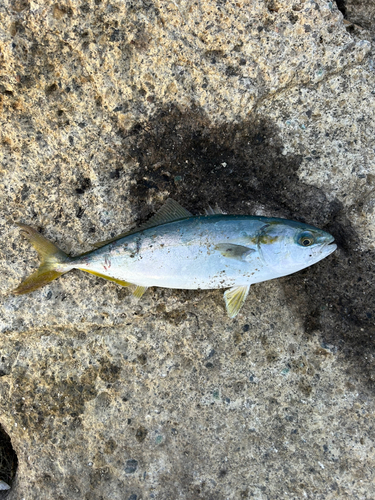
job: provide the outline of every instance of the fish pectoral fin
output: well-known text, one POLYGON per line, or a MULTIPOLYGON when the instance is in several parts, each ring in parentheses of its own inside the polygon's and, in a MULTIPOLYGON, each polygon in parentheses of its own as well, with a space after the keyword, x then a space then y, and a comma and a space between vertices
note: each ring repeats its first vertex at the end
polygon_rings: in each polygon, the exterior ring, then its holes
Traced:
POLYGON ((128 282, 110 277, 100 273, 83 268, 78 268, 78 269, 83 271, 94 275, 105 279, 111 281, 124 287, 128 287, 134 284, 128 282))
POLYGON ((227 313, 230 318, 234 318, 238 313, 245 301, 250 289, 250 285, 245 286, 238 286, 227 290, 224 294, 224 298, 226 306, 227 313))
POLYGON ((148 287, 142 286, 136 286, 135 290, 133 292, 133 296, 139 299, 141 298, 146 291, 148 287))
POLYGON ((248 256, 255 252, 255 250, 251 248, 245 246, 228 243, 223 243, 215 245, 215 249, 219 251, 224 257, 236 259, 241 260, 245 260, 246 262, 248 256))

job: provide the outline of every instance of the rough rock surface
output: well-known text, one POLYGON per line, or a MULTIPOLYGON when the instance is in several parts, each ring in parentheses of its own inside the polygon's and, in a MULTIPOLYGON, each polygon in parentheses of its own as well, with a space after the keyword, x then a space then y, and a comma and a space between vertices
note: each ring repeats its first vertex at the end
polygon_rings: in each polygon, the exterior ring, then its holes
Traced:
POLYGON ((1 301, 0 306, 0 423, 9 436, 19 461, 8 499, 130 500, 161 499, 374 499, 374 355, 375 117, 375 62, 371 44, 374 28, 372 3, 361 3, 362 24, 354 17, 355 2, 347 3, 346 23, 334 2, 257 0, 239 1, 53 1, 3 0, 0 5, 0 232, 1 301), (170 196, 196 214, 216 203, 228 212, 280 216, 309 222, 332 232, 340 246, 335 254, 313 267, 286 278, 253 286, 246 304, 234 321, 226 318, 221 292, 150 289, 139 303, 127 290, 84 273, 72 272, 31 295, 15 297, 8 293, 37 265, 36 255, 19 235, 16 220, 35 226, 69 253, 77 254, 152 214, 170 196))
POLYGON ((347 0, 346 2, 342 2, 342 11, 344 15, 347 19, 347 24, 348 28, 353 30, 353 32, 364 29, 371 33, 371 37, 375 37, 375 3, 371 0, 347 0), (355 25, 354 26, 350 26, 349 22, 355 25))

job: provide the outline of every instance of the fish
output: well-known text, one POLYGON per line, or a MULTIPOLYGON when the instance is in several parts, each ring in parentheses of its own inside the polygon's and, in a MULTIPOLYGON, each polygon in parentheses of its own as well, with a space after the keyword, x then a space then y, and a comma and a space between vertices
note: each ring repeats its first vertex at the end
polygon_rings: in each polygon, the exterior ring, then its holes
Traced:
POLYGON ((230 318, 236 317, 247 297, 251 285, 291 274, 312 265, 333 253, 337 248, 332 235, 311 225, 286 219, 246 215, 228 215, 218 210, 208 209, 205 215, 195 216, 172 199, 168 199, 161 209, 142 225, 108 240, 97 243, 92 251, 73 257, 68 255, 34 229, 22 223, 18 224, 23 234, 39 253, 40 267, 20 284, 12 293, 17 295, 33 292, 73 269, 78 269, 113 282, 124 287, 131 287, 134 297, 141 298, 149 286, 177 289, 225 289, 224 298, 227 313, 230 318))
POLYGON ((1 480, 0 481, 0 491, 10 490, 11 488, 5 481, 1 480))

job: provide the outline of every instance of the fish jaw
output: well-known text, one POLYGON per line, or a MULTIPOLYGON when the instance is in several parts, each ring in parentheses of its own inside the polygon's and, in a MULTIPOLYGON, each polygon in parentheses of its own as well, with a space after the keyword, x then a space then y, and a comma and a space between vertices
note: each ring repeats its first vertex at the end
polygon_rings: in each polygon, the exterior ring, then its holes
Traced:
POLYGON ((315 249, 312 250, 314 250, 313 254, 316 258, 312 264, 313 264, 322 260, 330 255, 337 249, 337 245, 334 243, 324 243, 319 247, 315 249))

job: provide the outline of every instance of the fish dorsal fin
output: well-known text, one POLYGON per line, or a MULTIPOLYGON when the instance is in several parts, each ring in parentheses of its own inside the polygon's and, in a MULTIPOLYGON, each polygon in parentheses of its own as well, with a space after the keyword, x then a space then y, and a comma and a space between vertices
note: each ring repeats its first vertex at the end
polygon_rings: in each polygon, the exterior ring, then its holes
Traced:
POLYGON ((227 214, 217 205, 213 208, 209 205, 207 209, 205 209, 205 215, 209 216, 210 215, 217 215, 219 214, 223 215, 227 214))
POLYGON ((228 243, 218 243, 214 248, 220 252, 224 257, 238 260, 247 261, 250 255, 255 252, 255 250, 246 246, 228 243))
POLYGON ((137 232, 138 231, 157 226, 165 223, 170 222, 177 220, 188 218, 193 216, 193 214, 184 208, 178 203, 174 199, 169 198, 161 208, 147 221, 137 228, 137 232))
POLYGON ((165 203, 149 220, 137 227, 132 228, 128 231, 116 236, 116 237, 103 241, 95 243, 93 246, 97 248, 101 247, 118 240, 124 237, 146 229, 177 220, 188 218, 193 216, 193 214, 184 208, 178 203, 174 199, 168 198, 165 203))
POLYGON ((239 286, 228 289, 224 294, 224 298, 228 315, 230 318, 234 318, 238 313, 245 301, 249 291, 250 285, 245 286, 239 286))

